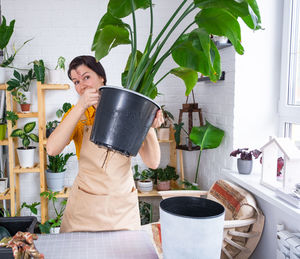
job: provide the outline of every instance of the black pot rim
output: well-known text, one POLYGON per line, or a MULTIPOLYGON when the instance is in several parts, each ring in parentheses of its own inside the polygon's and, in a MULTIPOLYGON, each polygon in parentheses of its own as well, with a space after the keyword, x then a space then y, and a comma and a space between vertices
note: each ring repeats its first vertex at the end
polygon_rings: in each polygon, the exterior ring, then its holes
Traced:
POLYGON ((107 86, 103 86, 99 88, 100 92, 102 89, 110 88, 108 89, 114 89, 126 91, 142 97, 148 100, 158 107, 160 109, 161 109, 160 105, 159 105, 150 98, 138 92, 131 90, 130 90, 126 88, 116 86, 106 85, 107 86))
POLYGON ((225 214, 225 210, 224 206, 217 202, 204 198, 188 196, 175 196, 177 197, 173 197, 167 198, 161 201, 159 206, 160 208, 160 209, 169 214, 183 218, 202 219, 208 219, 220 217, 221 215, 225 214), (197 200, 205 200, 209 203, 214 204, 217 206, 220 206, 220 210, 222 206, 222 209, 223 211, 220 213, 215 215, 209 216, 188 216, 177 213, 171 212, 163 208, 162 207, 163 204, 170 201, 170 199, 175 199, 173 200, 183 199, 188 200, 186 199, 197 200))
POLYGON ((29 150, 37 148, 38 147, 32 146, 28 146, 28 148, 26 149, 23 147, 19 147, 16 149, 23 150, 29 150))

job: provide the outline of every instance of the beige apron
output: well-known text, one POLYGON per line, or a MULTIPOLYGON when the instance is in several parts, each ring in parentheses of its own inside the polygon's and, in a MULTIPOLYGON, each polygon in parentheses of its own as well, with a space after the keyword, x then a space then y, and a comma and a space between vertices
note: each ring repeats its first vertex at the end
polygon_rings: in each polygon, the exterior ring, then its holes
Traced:
POLYGON ((131 158, 114 151, 109 151, 104 148, 100 148, 89 140, 92 126, 85 126, 79 162, 79 172, 72 187, 64 214, 60 232, 91 231, 131 230, 138 230, 140 227, 140 222, 137 191, 135 188, 131 167, 131 158))

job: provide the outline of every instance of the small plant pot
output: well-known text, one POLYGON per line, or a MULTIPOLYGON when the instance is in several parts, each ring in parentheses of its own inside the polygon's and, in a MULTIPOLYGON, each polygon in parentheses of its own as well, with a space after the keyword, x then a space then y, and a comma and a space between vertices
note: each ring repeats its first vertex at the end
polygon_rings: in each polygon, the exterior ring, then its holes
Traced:
POLYGON ((34 162, 35 154, 36 147, 32 147, 32 146, 26 149, 23 147, 21 147, 17 148, 17 152, 19 160, 20 166, 23 168, 30 168, 34 166, 34 162))
POLYGON ((170 128, 157 128, 157 136, 159 140, 161 140, 165 141, 169 140, 170 130, 170 128))
POLYGON ((165 191, 170 190, 170 180, 166 181, 160 181, 158 180, 157 186, 157 190, 160 191, 165 191))
POLYGON ((48 128, 50 129, 46 129, 46 139, 47 137, 48 139, 51 134, 55 129, 56 128, 48 128))
POLYGON ((8 178, 0 178, 0 193, 3 193, 7 188, 8 182, 8 178))
POLYGON ((48 189, 52 190, 54 192, 63 190, 64 186, 64 184, 65 172, 53 172, 49 170, 46 170, 46 177, 48 189))
POLYGON ((153 182, 150 180, 140 181, 140 179, 137 183, 137 187, 140 192, 149 192, 153 190, 153 182))
POLYGON ((50 228, 50 234, 59 234, 60 232, 60 227, 52 227, 54 228, 50 228))
POLYGON ((26 104, 20 104, 21 110, 23 113, 29 113, 30 111, 30 104, 24 103, 26 104))
POLYGON ((65 78, 65 71, 64 71, 60 69, 61 70, 49 70, 48 73, 48 78, 47 82, 51 84, 62 84, 60 83, 64 82, 65 78))
POLYGON ((253 162, 253 160, 243 160, 240 158, 237 159, 237 164, 238 172, 241 174, 250 174, 252 170, 253 162))
POLYGON ((4 140, 6 135, 7 125, 8 124, 0 124, 0 140, 4 140))

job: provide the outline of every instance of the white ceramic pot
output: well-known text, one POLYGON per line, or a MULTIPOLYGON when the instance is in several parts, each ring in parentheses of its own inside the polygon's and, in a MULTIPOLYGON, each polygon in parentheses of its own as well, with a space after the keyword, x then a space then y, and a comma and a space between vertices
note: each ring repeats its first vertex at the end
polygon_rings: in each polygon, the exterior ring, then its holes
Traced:
POLYGON ((49 70, 48 73, 48 78, 47 82, 51 84, 60 84, 64 82, 65 78, 65 71, 61 70, 49 70))
POLYGON ((9 178, 0 178, 0 193, 2 193, 7 189, 8 179, 9 178))
POLYGON ((19 160, 20 166, 23 168, 30 168, 34 166, 34 162, 35 154, 36 147, 28 147, 28 149, 25 149, 21 147, 19 148, 17 148, 17 152, 19 160))
POLYGON ((157 128, 157 135, 159 140, 169 140, 170 130, 169 128, 157 128))
POLYGON ((153 190, 153 182, 151 180, 141 181, 139 180, 137 183, 137 187, 140 192, 149 192, 153 190))
POLYGON ((48 189, 52 190, 54 192, 63 190, 64 186, 64 184, 65 172, 53 172, 49 170, 46 170, 46 175, 47 185, 48 189))
POLYGON ((0 84, 2 84, 6 83, 7 79, 8 80, 7 76, 6 69, 2 67, 0 67, 0 84))
POLYGON ((50 234, 59 234, 60 232, 60 227, 53 227, 55 228, 50 228, 50 234))
POLYGON ((185 196, 187 197, 175 197, 163 199, 160 204, 160 213, 161 233, 163 256, 164 259, 181 259, 192 258, 219 259, 221 254, 225 211, 224 207, 220 204, 214 201, 202 198, 191 197, 185 196))

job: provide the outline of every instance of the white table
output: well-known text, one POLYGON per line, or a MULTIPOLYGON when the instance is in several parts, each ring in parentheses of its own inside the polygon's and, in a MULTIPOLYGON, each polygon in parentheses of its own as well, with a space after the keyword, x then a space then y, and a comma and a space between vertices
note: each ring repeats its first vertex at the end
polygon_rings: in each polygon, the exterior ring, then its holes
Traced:
POLYGON ((92 258, 94 259, 99 258, 103 259, 107 258, 112 259, 114 258, 119 259, 157 259, 158 257, 147 233, 143 231, 114 231, 112 232, 79 232, 55 234, 38 235, 38 240, 35 240, 35 245, 39 252, 44 254, 45 259, 83 259, 92 258))

